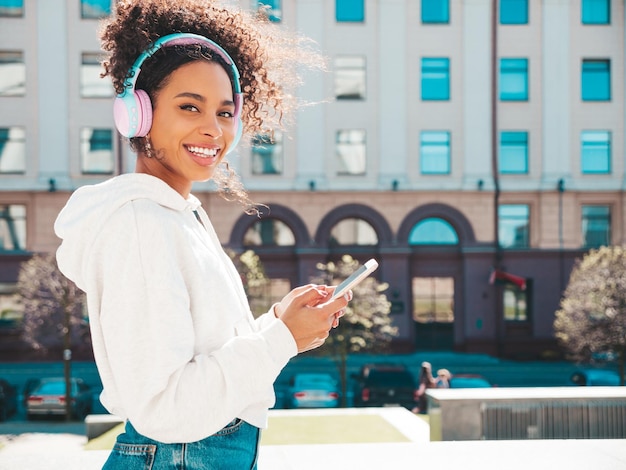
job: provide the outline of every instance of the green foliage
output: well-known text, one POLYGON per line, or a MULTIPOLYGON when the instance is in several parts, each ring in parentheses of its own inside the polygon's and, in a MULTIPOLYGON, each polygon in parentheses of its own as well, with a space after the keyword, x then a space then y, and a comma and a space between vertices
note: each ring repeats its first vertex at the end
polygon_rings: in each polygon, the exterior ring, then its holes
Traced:
POLYGON ((623 372, 624 353, 626 352, 626 249, 620 246, 611 246, 591 250, 577 263, 572 272, 559 309, 556 313, 554 322, 555 336, 567 350, 572 358, 583 361, 592 361, 598 354, 618 357, 623 372))
POLYGON ((233 262, 237 270, 241 277, 250 306, 252 312, 255 317, 267 312, 272 302, 270 288, 270 280, 266 274, 262 263, 258 255, 252 250, 247 250, 240 254, 227 248, 226 252, 233 262))
POLYGON ((36 254, 29 261, 22 263, 18 278, 17 286, 19 301, 23 308, 23 338, 36 350, 45 353, 52 349, 64 348, 68 346, 64 341, 71 338, 71 342, 76 348, 88 350, 91 348, 88 322, 85 316, 85 295, 75 284, 64 276, 58 268, 54 255, 50 254, 41 255, 36 254), (68 325, 71 334, 66 337, 68 325))
MULTIPOLYGON (((391 305, 384 293, 388 288, 388 284, 380 282, 371 275, 353 289, 353 300, 349 303, 344 316, 340 320, 339 327, 332 331, 322 350, 332 355, 344 356, 350 353, 384 351, 390 343, 393 337, 398 335, 398 328, 393 326, 390 315, 391 305)), ((326 264, 319 263, 317 267, 321 272, 319 276, 310 281, 314 283, 332 285, 337 285, 359 267, 359 262, 348 255, 344 255, 338 263, 330 262, 326 264)))

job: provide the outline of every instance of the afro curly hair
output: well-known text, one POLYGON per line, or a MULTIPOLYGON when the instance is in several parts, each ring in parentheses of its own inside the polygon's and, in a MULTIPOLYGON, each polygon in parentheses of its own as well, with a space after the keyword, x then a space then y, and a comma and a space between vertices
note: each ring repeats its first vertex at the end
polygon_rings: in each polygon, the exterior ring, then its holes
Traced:
MULTIPOLYGON (((268 21, 263 11, 255 12, 223 6, 215 0, 118 0, 113 15, 102 23, 100 34, 102 48, 107 54, 103 60, 104 76, 110 76, 116 93, 122 93, 131 68, 139 55, 159 38, 174 33, 191 33, 203 36, 220 45, 232 58, 239 72, 243 103, 241 114, 244 135, 270 134, 275 130, 284 128, 289 112, 298 105, 294 90, 302 82, 301 71, 307 68, 324 70, 326 64, 323 56, 316 51, 313 41, 268 21)), ((209 60, 222 63, 220 58, 199 45, 163 47, 143 63, 136 87, 145 91, 153 101, 172 72, 185 63, 196 60, 209 60)), ((236 174, 227 164, 225 173, 216 172, 214 179, 221 195, 228 199, 235 198, 247 206, 251 205, 236 174)), ((130 138, 131 147, 138 153, 147 153, 149 146, 145 137, 130 138)))

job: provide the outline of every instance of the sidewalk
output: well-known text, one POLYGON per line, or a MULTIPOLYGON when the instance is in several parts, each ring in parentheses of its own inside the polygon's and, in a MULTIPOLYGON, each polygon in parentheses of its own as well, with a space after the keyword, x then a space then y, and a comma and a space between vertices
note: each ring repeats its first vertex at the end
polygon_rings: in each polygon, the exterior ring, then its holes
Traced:
MULTIPOLYGON (((626 470, 626 440, 550 440, 429 442, 428 425, 407 411, 400 409, 381 408, 368 411, 378 413, 405 435, 410 442, 398 443, 294 445, 268 445, 260 447, 259 470, 342 470, 361 469, 365 470, 388 469, 396 470, 434 468, 473 470, 529 470, 557 469, 578 470, 596 469, 601 470, 626 470)), ((0 452, 0 470, 100 470, 108 455, 108 451, 86 451, 81 448, 86 442, 86 437, 72 434, 45 434, 31 433, 18 436, 11 440, 3 442, 4 446, 0 452)), ((271 410, 276 415, 294 413, 329 413, 325 410, 271 410)), ((341 413, 356 412, 348 409, 334 411, 341 413)))

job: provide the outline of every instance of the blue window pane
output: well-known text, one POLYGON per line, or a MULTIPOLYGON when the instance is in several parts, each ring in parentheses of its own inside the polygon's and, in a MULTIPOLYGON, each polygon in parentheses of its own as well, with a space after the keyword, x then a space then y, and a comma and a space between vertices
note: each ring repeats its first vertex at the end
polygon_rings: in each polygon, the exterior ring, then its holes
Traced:
POLYGON ((422 70, 421 93, 422 100, 449 100, 450 78, 449 63, 449 59, 445 58, 422 58, 422 70))
POLYGON ((111 0, 81 0, 81 12, 82 18, 87 19, 93 19, 102 18, 107 16, 111 14, 111 0))
POLYGON ((611 243, 611 214, 609 206, 582 206, 582 224, 583 246, 587 248, 597 248, 601 246, 609 246, 611 243))
POLYGON ((264 6, 270 8, 265 9, 265 14, 266 13, 269 20, 273 22, 280 22, 282 18, 282 0, 259 0, 259 6, 264 6))
POLYGON ((503 101, 528 101, 528 59, 506 59, 504 58, 500 60, 500 99, 503 101))
POLYGON ((528 24, 528 0, 500 0, 500 24, 528 24))
POLYGON ((0 17, 22 17, 24 13, 23 0, 0 0, 0 17))
POLYGON ((422 174, 450 174, 450 132, 426 131, 421 133, 420 152, 420 165, 422 174))
POLYGON ((582 0, 581 10, 582 24, 610 24, 610 0, 582 0))
POLYGON ((611 136, 609 131, 584 131, 581 135, 581 169, 582 173, 591 174, 608 174, 611 170, 611 136))
POLYGON ((364 22, 364 0, 336 0, 336 21, 341 22, 364 22))
POLYGON ((421 5, 421 15, 422 23, 434 23, 445 24, 449 23, 449 0, 422 0, 421 5))
POLYGON ((610 60, 583 60, 582 64, 581 91, 583 101, 609 101, 611 98, 610 87, 611 89, 610 66, 610 60))
POLYGON ((528 173, 528 132, 508 132, 501 132, 500 137, 499 169, 501 174, 524 174, 528 173))
POLYGON ((513 204, 511 205, 502 205, 498 207, 499 223, 498 233, 500 246, 504 248, 525 248, 529 246, 529 206, 521 204, 513 204))
POLYGON ((409 236, 409 245, 437 244, 446 245, 455 245, 459 243, 458 235, 452 226, 445 220, 438 218, 426 218, 415 225, 412 229, 409 236))

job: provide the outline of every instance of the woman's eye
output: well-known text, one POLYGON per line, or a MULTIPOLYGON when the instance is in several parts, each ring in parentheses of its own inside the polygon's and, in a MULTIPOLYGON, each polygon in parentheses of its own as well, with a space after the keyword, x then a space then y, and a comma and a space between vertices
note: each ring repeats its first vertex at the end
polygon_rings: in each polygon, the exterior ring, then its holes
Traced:
POLYGON ((185 105, 182 105, 180 108, 183 110, 197 112, 199 111, 197 107, 193 105, 189 104, 185 105))
POLYGON ((234 117, 234 113, 229 111, 224 111, 220 113, 220 116, 223 117, 230 118, 234 117))

